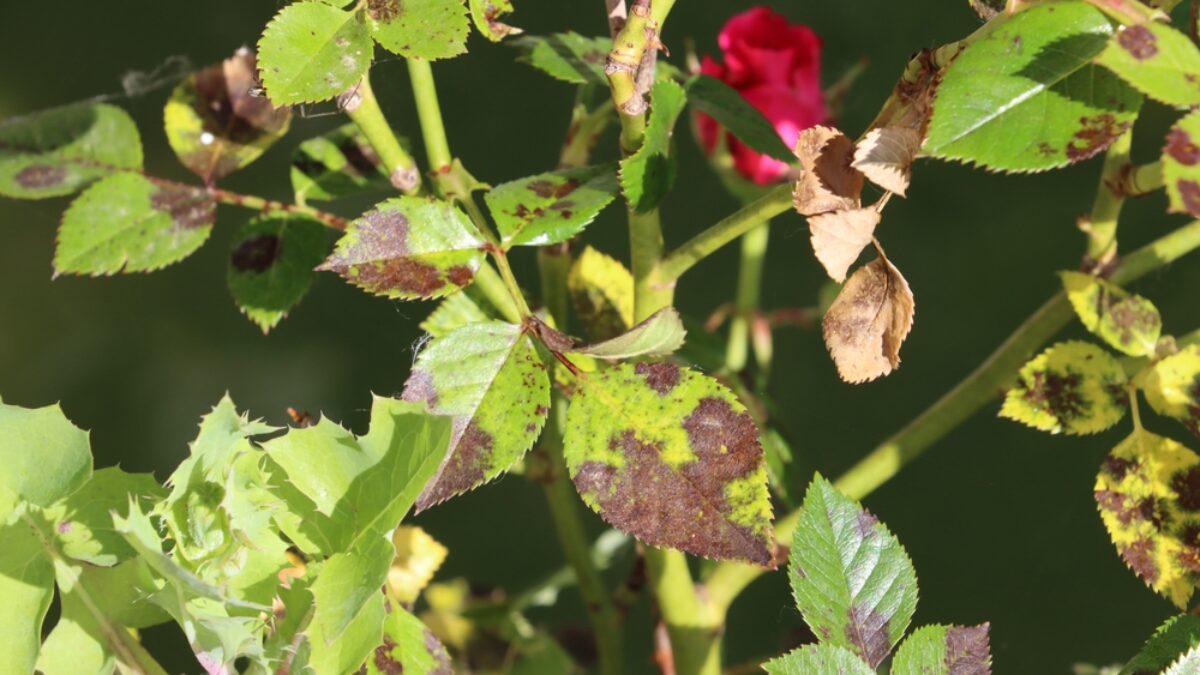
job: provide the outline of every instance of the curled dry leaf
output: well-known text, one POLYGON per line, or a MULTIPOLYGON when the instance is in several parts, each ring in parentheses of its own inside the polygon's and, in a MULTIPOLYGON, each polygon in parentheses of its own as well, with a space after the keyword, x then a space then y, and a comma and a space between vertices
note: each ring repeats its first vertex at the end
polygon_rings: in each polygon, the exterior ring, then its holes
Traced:
POLYGON ((797 140, 795 151, 803 170, 794 190, 794 207, 803 215, 810 216, 828 212, 860 207, 860 194, 864 180, 863 174, 851 166, 855 151, 855 143, 836 128, 815 126, 802 131, 797 140))
POLYGON ((873 208, 860 208, 847 210, 830 212, 813 216, 808 219, 814 253, 832 279, 841 283, 845 280, 849 268, 858 258, 864 248, 871 243, 875 228, 880 222, 880 213, 873 208))
POLYGON ((911 179, 911 166, 920 149, 921 141, 920 133, 912 129, 894 126, 871 129, 859 143, 855 152, 852 167, 859 170, 869 180, 884 189, 904 197, 911 179))
POLYGON ((907 282, 899 271, 884 258, 879 258, 857 270, 848 280, 824 317, 823 324, 824 339, 842 379, 851 383, 865 382, 889 373, 900 364, 899 348, 911 329, 914 311, 914 299, 907 282))

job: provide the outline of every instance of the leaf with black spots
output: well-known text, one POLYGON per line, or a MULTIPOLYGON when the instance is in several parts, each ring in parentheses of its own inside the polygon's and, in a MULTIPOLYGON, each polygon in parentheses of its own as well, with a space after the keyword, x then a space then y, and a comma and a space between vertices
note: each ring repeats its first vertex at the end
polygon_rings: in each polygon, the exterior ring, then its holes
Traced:
POLYGON ((257 86, 257 61, 253 52, 243 47, 224 62, 193 73, 176 86, 166 104, 164 112, 164 125, 168 142, 181 162, 208 185, 251 163, 286 133, 290 122, 290 107, 277 108, 265 97, 252 95, 253 88, 257 86))
POLYGON ((872 207, 832 211, 808 217, 808 221, 814 253, 825 269, 830 278, 840 283, 845 281, 848 270, 874 238, 874 232, 881 219, 879 211, 872 207))
POLYGON ((1142 387, 1149 403, 1157 413, 1180 420, 1188 430, 1200 438, 1200 346, 1190 345, 1179 352, 1156 362, 1146 377, 1142 387))
POLYGON ((306 293, 315 275, 315 268, 326 256, 328 243, 323 224, 305 217, 286 214, 278 214, 259 218, 247 223, 236 236, 229 258, 227 281, 237 306, 266 333, 279 323, 306 293))
POLYGON ((812 216, 831 211, 839 211, 858 208, 860 204, 860 195, 864 182, 864 175, 852 166, 855 150, 855 143, 836 128, 822 126, 813 126, 800 132, 795 149, 802 171, 794 187, 793 202, 796 209, 801 215, 812 216))
POLYGON ((346 11, 321 2, 296 2, 286 6, 267 25, 258 44, 257 54, 261 80, 271 101, 277 105, 290 105, 321 101, 333 98, 355 86, 368 71, 373 57, 373 44, 366 16, 358 11, 346 11))
POLYGON ((1093 344, 1077 341, 1067 341, 1052 346, 1020 368, 1016 383, 1006 394, 1000 416, 1020 422, 1036 429, 1052 433, 1085 434, 1097 433, 1113 426, 1124 416, 1128 401, 1125 373, 1120 363, 1112 355, 1093 344))
POLYGON ((403 399, 421 404, 432 415, 443 416, 453 421, 450 448, 436 475, 421 493, 416 505, 423 510, 476 487, 501 475, 523 457, 537 439, 548 415, 550 401, 549 378, 545 367, 521 326, 497 321, 490 321, 465 325, 431 341, 418 356, 404 390, 403 399))
POLYGON ((856 675, 873 675, 876 671, 853 652, 842 647, 829 644, 809 644, 764 663, 763 668, 769 675, 813 675, 817 674, 856 675))
POLYGON ((588 336, 597 341, 602 341, 621 335, 633 325, 634 285, 631 273, 618 261, 588 246, 574 261, 569 271, 567 282, 572 302, 588 336))
POLYGON ((899 126, 889 126, 871 129, 857 145, 852 166, 862 172, 867 179, 888 191, 904 196, 911 180, 911 166, 921 147, 921 137, 919 131, 899 126))
POLYGON ((748 147, 760 153, 784 162, 794 162, 796 157, 782 140, 772 124, 736 90, 716 78, 706 75, 696 75, 686 82, 687 98, 695 110, 709 116, 748 147))
POLYGON ((1169 204, 1169 212, 1186 214, 1200 219, 1200 111, 1195 111, 1179 120, 1168 132, 1162 155, 1163 177, 1169 204))
POLYGON ((511 0, 469 0, 468 5, 475 25, 479 32, 492 42, 498 42, 507 36, 521 34, 523 30, 503 22, 499 19, 514 10, 511 0))
POLYGON ((117 171, 141 169, 143 158, 142 145, 134 121, 122 109, 106 104, 79 104, 55 109, 6 121, 0 124, 0 195, 26 199, 37 199, 74 193, 94 181, 117 171))
POLYGON ((568 351, 607 360, 620 360, 641 357, 665 356, 675 352, 682 346, 686 333, 682 320, 674 307, 666 307, 657 311, 623 334, 602 342, 571 349, 568 351))
POLYGON ((465 52, 469 26, 462 0, 422 0, 415 2, 400 0, 366 0, 367 14, 370 19, 372 34, 376 42, 389 51, 407 58, 417 58, 431 60, 450 58, 465 52))
POLYGON ((366 661, 365 668, 366 675, 393 675, 397 673, 412 673, 420 675, 452 675, 453 671, 448 653, 443 645, 424 623, 402 607, 392 606, 385 622, 382 642, 366 661))
POLYGON ((1094 495, 1103 521, 1118 552, 1128 567, 1156 592, 1166 597, 1180 609, 1185 609, 1200 579, 1200 456, 1176 441, 1137 429, 1106 457, 1097 476, 1094 495))
POLYGON ((886 375, 899 366, 899 349, 913 326, 914 298, 905 278, 887 259, 881 257, 859 268, 844 285, 824 316, 822 324, 824 340, 842 379, 851 383, 861 383, 886 375))
POLYGON ((1133 356, 1148 356, 1153 354, 1161 332, 1162 322, 1158 311, 1150 301, 1140 296, 1131 294, 1112 283, 1094 276, 1078 272, 1064 271, 1060 275, 1067 296, 1084 326, 1114 349, 1133 356))
POLYGON ((743 561, 771 567, 775 556, 765 462, 752 417, 732 393, 714 379, 670 362, 615 365, 580 377, 568 411, 564 443, 566 461, 576 487, 586 503, 610 524, 654 546, 668 547, 711 558, 743 561))
POLYGON ((210 235, 216 212, 216 202, 203 190, 185 186, 157 185, 138 173, 119 173, 100 180, 75 199, 65 212, 59 229, 54 260, 55 274, 107 275, 120 272, 142 272, 153 271, 182 260, 201 246, 210 235))
POLYGON ((498 185, 484 196, 505 246, 541 246, 563 242, 580 233, 616 196, 619 189, 614 164, 543 173, 498 185))
POLYGON ((631 209, 638 212, 645 212, 655 209, 673 186, 677 169, 675 156, 671 151, 671 141, 676 120, 686 103, 686 95, 684 89, 673 81, 667 80, 655 83, 651 90, 651 107, 642 144, 635 153, 621 160, 619 173, 621 189, 631 209))
POLYGON ((1057 2, 1032 5, 1017 13, 998 17, 987 33, 971 41, 943 71, 922 150, 930 157, 974 163, 993 170, 1012 172, 1042 171, 1081 162, 1102 152, 1132 126, 1142 103, 1142 95, 1095 61, 1115 32, 1112 23, 1099 8, 1085 2, 1057 2))
POLYGON ((1166 24, 1154 20, 1135 25, 1121 26, 1096 59, 1097 63, 1111 70, 1146 95, 1171 106, 1186 107, 1200 105, 1200 50, 1186 35, 1166 24))
POLYGON ((556 79, 575 84, 593 84, 608 87, 607 78, 604 72, 606 60, 611 47, 611 40, 607 38, 588 38, 572 32, 541 36, 527 36, 514 40, 510 43, 522 51, 522 56, 518 59, 548 74, 556 79))
POLYGON ((351 223, 332 254, 316 269, 335 272, 351 283, 373 294, 396 299, 427 299, 443 296, 469 285, 483 262, 485 241, 467 216, 450 202, 414 197, 399 197, 380 203, 371 211, 351 223))
POLYGON ((1181 614, 1170 618, 1160 626, 1148 640, 1135 657, 1122 668, 1119 675, 1142 675, 1148 673, 1159 673, 1166 669, 1181 655, 1200 644, 1200 617, 1188 614, 1181 614))
POLYGON ((985 623, 977 626, 954 626, 938 625, 924 626, 912 632, 897 649, 890 673, 894 675, 991 675, 991 662, 989 624, 985 623))
MULTIPOLYGON (((294 152, 291 167, 291 183, 297 201, 327 201, 365 193, 394 189, 377 153, 355 124, 349 123, 323 135, 306 140, 294 152)), ((400 138, 401 147, 409 148, 407 139, 400 138)))

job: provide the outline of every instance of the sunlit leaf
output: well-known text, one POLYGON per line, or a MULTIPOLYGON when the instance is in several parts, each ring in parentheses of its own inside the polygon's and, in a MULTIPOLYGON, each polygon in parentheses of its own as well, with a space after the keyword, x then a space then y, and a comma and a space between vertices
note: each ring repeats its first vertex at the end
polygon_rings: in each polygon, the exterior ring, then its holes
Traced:
POLYGON ((444 298, 433 312, 420 324, 421 328, 433 337, 441 337, 460 327, 473 323, 483 322, 493 318, 489 313, 466 292, 452 294, 444 298))
POLYGON ((694 109, 709 116, 748 147, 758 152, 785 162, 793 162, 797 158, 782 140, 771 123, 737 91, 714 77, 706 75, 697 75, 688 80, 686 87, 687 98, 694 109))
POLYGON ((887 527, 853 500, 841 494, 826 480, 818 474, 809 486, 793 538, 788 573, 796 603, 806 622, 822 643, 844 647, 852 651, 873 667, 878 666, 904 634, 917 604, 918 587, 914 568, 903 547, 887 527))
MULTIPOLYGON (((291 168, 291 183, 297 200, 331 200, 368 192, 393 189, 380 158, 366 138, 352 122, 323 135, 305 140, 294 152, 291 168)), ((400 138, 401 146, 408 146, 407 139, 400 138)))
POLYGON ((271 101, 277 105, 296 104, 330 99, 352 88, 366 73, 374 56, 370 30, 364 13, 346 11, 321 2, 295 2, 284 7, 267 25, 258 44, 257 54, 262 82, 271 101))
POLYGON ((4 600, 4 611, 0 613, 0 634, 3 646, 0 650, 0 673, 32 673, 39 653, 42 625, 54 593, 55 572, 50 559, 45 556, 37 533, 25 522, 18 520, 8 525, 0 524, 0 593, 4 600))
POLYGON ((423 623, 404 608, 392 607, 385 622, 382 644, 375 649, 373 657, 367 661, 366 670, 367 675, 390 675, 394 673, 411 673, 415 675, 450 675, 454 672, 444 646, 423 623))
POLYGON ((682 346, 686 333, 683 323, 677 311, 672 307, 668 306, 654 313, 625 333, 605 341, 573 349, 572 352, 609 360, 629 359, 638 357, 665 356, 675 352, 682 346))
POLYGON ((766 471, 754 421, 735 396, 715 380, 669 362, 622 364, 585 375, 571 399, 564 440, 566 461, 582 499, 608 522, 650 544, 674 548, 705 557, 746 561, 770 566, 774 551, 766 471))
POLYGON ((1171 664, 1169 668, 1163 671, 1163 675, 1194 675, 1200 671, 1200 647, 1193 647, 1183 654, 1171 664))
POLYGON ((508 36, 523 33, 522 29, 513 26, 500 21, 500 18, 514 10, 511 0, 469 0, 468 4, 470 9, 473 21, 480 33, 493 42, 497 42, 508 36))
POLYGON ((523 52, 520 60, 560 80, 576 84, 594 84, 607 87, 607 79, 604 72, 605 62, 612 43, 608 38, 588 38, 572 32, 542 36, 527 36, 514 40, 510 43, 523 52))
POLYGON ((876 672, 853 652, 842 647, 829 644, 809 644, 763 664, 763 669, 771 675, 810 675, 819 673, 823 674, 827 673, 841 675, 871 675, 876 672))
POLYGON ((1124 416, 1128 398, 1125 388, 1126 376, 1119 362, 1105 350, 1087 342, 1067 341, 1052 346, 1020 368, 1016 384, 1006 394, 1000 415, 1040 430, 1053 433, 1084 434, 1098 433, 1114 425, 1124 416))
POLYGON ((880 212, 873 207, 828 212, 808 217, 808 221, 814 253, 825 268, 828 275, 837 282, 844 282, 849 269, 857 260, 866 246, 872 242, 875 229, 881 220, 880 212))
POLYGON ((323 261, 329 249, 324 224, 305 217, 286 214, 277 214, 259 218, 249 222, 238 232, 230 253, 227 274, 227 283, 239 308, 265 332, 277 325, 306 293, 315 275, 315 267, 323 261))
POLYGON ((1067 296, 1084 326, 1115 349, 1132 356, 1147 356, 1153 354, 1161 331, 1161 319, 1158 311, 1152 303, 1144 298, 1129 293, 1114 284, 1094 276, 1077 272, 1064 271, 1060 273, 1067 296))
POLYGON ((193 73, 175 87, 165 106, 164 123, 168 142, 182 163, 207 183, 211 183, 251 163, 287 132, 290 120, 290 108, 277 108, 265 97, 252 95, 253 88, 257 86, 257 62, 253 52, 243 47, 224 62, 193 73))
POLYGON ((0 525, 7 521, 12 511, 21 500, 45 508, 66 497, 84 485, 92 475, 92 458, 88 434, 71 423, 58 405, 32 409, 0 403, 0 462, 5 467, 0 473, 0 525))
POLYGON ((1040 171, 1082 161, 1103 151, 1131 126, 1141 104, 1141 95, 1111 72, 1092 62, 1115 32, 1111 22, 1098 8, 1084 2, 1054 2, 1034 5, 995 21, 1002 21, 983 37, 973 40, 943 72, 923 148, 927 156, 963 161, 1002 171, 1040 171))
POLYGON ((1185 608, 1200 578, 1200 549, 1195 534, 1200 527, 1200 456, 1173 440, 1138 429, 1118 445, 1106 458, 1097 476, 1094 493, 1104 523, 1118 552, 1128 567, 1155 591, 1165 596, 1181 609, 1185 608))
POLYGON ((618 261, 589 246, 575 259, 568 274, 568 289, 576 311, 588 335, 594 340, 606 340, 620 335, 633 325, 634 283, 631 273, 618 261))
POLYGON ((794 206, 801 215, 811 216, 827 212, 858 208, 860 204, 860 195, 864 182, 864 175, 851 166, 855 151, 855 143, 837 129, 823 126, 813 126, 800 132, 797 140, 795 153, 803 170, 794 188, 794 206))
POLYGON ((645 134, 641 147, 633 154, 621 160, 619 173, 621 188, 631 208, 640 213, 655 209, 673 185, 677 169, 675 156, 671 151, 671 141, 675 123, 686 102, 685 90, 671 80, 655 82, 651 90, 651 106, 645 134))
POLYGON ((1138 25, 1122 26, 1111 39, 1097 58, 1098 63, 1108 68, 1148 96, 1172 106, 1200 106, 1200 51, 1185 34, 1164 23, 1150 21, 1138 25))
POLYGON ((1200 644, 1200 617, 1188 614, 1181 614, 1170 618, 1160 626, 1148 640, 1135 657, 1121 669, 1119 675, 1137 675, 1141 673, 1152 673, 1161 672, 1171 665, 1174 660, 1184 653, 1200 644))
POLYGON ((319 633, 326 642, 338 640, 368 603, 380 595, 380 587, 384 584, 394 552, 390 541, 382 536, 380 532, 372 531, 357 539, 349 550, 334 554, 323 563, 320 573, 310 589, 313 595, 315 612, 310 628, 314 625, 319 626, 319 633))
POLYGON ((1169 202, 1169 211, 1173 213, 1184 213, 1200 219, 1200 110, 1183 117, 1168 133, 1162 156, 1163 168, 1163 177, 1169 202))
POLYGON ((822 324, 824 340, 842 379, 851 383, 865 382, 887 374, 899 366, 899 349, 913 325, 914 299, 906 280, 888 260, 881 257, 861 267, 849 278, 824 316, 822 324))
POLYGON ((1166 357, 1154 364, 1145 381, 1143 388, 1147 400, 1157 413, 1180 420, 1194 435, 1200 436, 1200 346, 1190 345, 1176 354, 1166 357))
POLYGON ((414 603, 422 590, 427 586, 448 555, 448 549, 421 528, 415 526, 401 525, 392 533, 392 543, 396 553, 387 574, 387 586, 391 597, 403 603, 414 603))
POLYGON ((466 215, 449 202, 416 197, 398 197, 381 203, 351 224, 333 252, 317 270, 335 272, 351 283, 373 294, 400 299, 425 299, 443 296, 470 284, 483 261, 484 240, 466 215))
POLYGON ((417 2, 405 2, 401 0, 369 0, 366 4, 374 39, 387 50, 405 57, 432 60, 454 57, 465 52, 469 25, 462 0, 421 0, 417 2))
POLYGON ((343 632, 340 639, 326 639, 319 622, 311 622, 305 632, 310 651, 308 664, 315 673, 355 673, 382 641, 384 624, 387 616, 382 593, 374 593, 343 632))
POLYGON ((105 275, 120 272, 144 272, 156 270, 183 259, 199 248, 210 236, 216 213, 216 203, 205 191, 184 186, 158 185, 137 173, 119 173, 100 180, 78 196, 66 211, 59 229, 54 264, 55 274, 105 275))
POLYGON ((539 246, 562 242, 580 233, 616 196, 619 189, 614 165, 607 165, 543 173, 498 185, 484 196, 506 246, 522 245, 539 246))
POLYGON ((136 170, 142 167, 142 146, 136 126, 128 114, 119 108, 106 104, 81 104, 51 110, 0 122, 0 195, 19 198, 34 199, 71 194, 95 180, 120 170, 136 170))
POLYGON ((141 501, 144 508, 165 496, 166 492, 150 474, 129 474, 116 467, 110 467, 96 471, 86 483, 72 494, 44 511, 43 516, 53 524, 56 546, 65 556, 99 566, 111 566, 134 556, 134 551, 113 528, 112 513, 125 517, 131 499, 141 501))
POLYGON ((991 659, 988 623, 976 626, 956 626, 934 625, 922 627, 912 632, 897 649, 890 671, 891 675, 989 675, 991 671, 991 659))
POLYGON ((867 179, 879 186, 896 194, 904 196, 911 180, 911 166, 920 149, 921 137, 917 130, 896 126, 874 128, 869 131, 857 145, 854 156, 853 167, 862 172, 867 179))
POLYGON ((454 419, 450 450, 436 476, 423 491, 417 503, 420 509, 425 509, 478 486, 504 473, 532 447, 546 420, 550 403, 548 375, 529 338, 520 325, 491 321, 466 325, 432 341, 418 356, 405 387, 403 399, 421 403, 432 414, 454 419))

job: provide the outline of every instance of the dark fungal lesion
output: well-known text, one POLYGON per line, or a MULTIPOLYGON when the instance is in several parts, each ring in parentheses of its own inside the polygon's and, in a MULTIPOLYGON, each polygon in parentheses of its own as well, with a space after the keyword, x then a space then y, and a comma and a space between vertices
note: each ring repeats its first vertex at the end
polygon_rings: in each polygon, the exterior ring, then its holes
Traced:
POLYGON ((252 236, 243 241, 232 251, 230 260, 234 269, 240 272, 262 273, 274 265, 283 255, 283 246, 281 238, 277 235, 264 233, 252 236))
POLYGON ((1118 44, 1135 60, 1142 61, 1152 58, 1158 54, 1157 38, 1150 29, 1142 25, 1134 25, 1122 28, 1118 34, 1117 39, 1118 44))
POLYGON ((14 177, 15 182, 22 187, 28 189, 44 189, 54 187, 63 183, 68 175, 65 167, 53 165, 34 164, 26 167, 17 173, 14 177))
POLYGON ((168 214, 177 228, 186 229, 209 226, 215 222, 216 201, 204 191, 186 186, 160 186, 151 195, 150 199, 152 208, 168 214))
POLYGON ((635 366, 634 372, 643 377, 647 385, 661 396, 665 395, 677 386, 680 380, 680 367, 673 363, 665 361, 657 363, 642 362, 635 366))

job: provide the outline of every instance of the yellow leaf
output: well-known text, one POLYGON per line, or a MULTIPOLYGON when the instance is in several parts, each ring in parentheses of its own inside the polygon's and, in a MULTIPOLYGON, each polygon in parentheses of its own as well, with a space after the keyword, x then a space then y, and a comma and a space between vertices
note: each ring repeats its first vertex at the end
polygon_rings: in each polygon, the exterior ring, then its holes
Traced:
POLYGON ((597 341, 612 338, 623 333, 633 325, 634 293, 634 282, 631 274, 621 263, 589 246, 574 261, 568 274, 568 288, 577 312, 590 338, 597 341))
POLYGON ((1155 306, 1144 298, 1129 293, 1114 284, 1090 275, 1077 272, 1065 271, 1060 273, 1067 296, 1084 326, 1115 349, 1133 356, 1145 356, 1153 354, 1161 331, 1161 319, 1155 306))
POLYGON ((836 281, 843 282, 849 268, 858 258, 864 248, 871 243, 875 228, 880 221, 880 213, 873 208, 861 208, 842 211, 836 211, 809 217, 808 221, 811 233, 811 240, 815 255, 825 268, 829 276, 836 281))
POLYGON ((824 339, 842 379, 852 383, 868 381, 889 373, 900 364, 899 349, 912 327, 915 300, 906 281, 899 271, 884 258, 879 258, 857 270, 848 280, 824 317, 823 324, 824 339))
POLYGON ((1007 393, 999 415, 1051 433, 1085 434, 1098 433, 1116 424, 1123 416, 1127 405, 1126 376, 1120 363, 1110 354, 1096 345, 1079 341, 1057 343, 1025 364, 1018 373, 1018 381, 1007 393))
POLYGON ((1200 346, 1192 345, 1177 353, 1161 360, 1152 368, 1145 381, 1144 391, 1150 404, 1159 414, 1180 420, 1194 434, 1200 437, 1200 346))
POLYGON ((448 555, 448 549, 429 535, 421 527, 401 525, 394 531, 392 539, 396 554, 388 573, 387 583, 392 596, 404 603, 412 603, 429 583, 448 555))
POLYGON ((895 126, 871 129, 857 145, 852 166, 862 172, 867 179, 879 186, 903 197, 911 181, 911 166, 921 146, 921 136, 916 130, 895 126))
POLYGON ((797 140, 795 151, 803 171, 794 188, 794 207, 803 215, 810 216, 828 212, 860 207, 860 194, 864 181, 863 174, 850 166, 856 145, 838 129, 822 126, 813 126, 801 132, 797 140))

